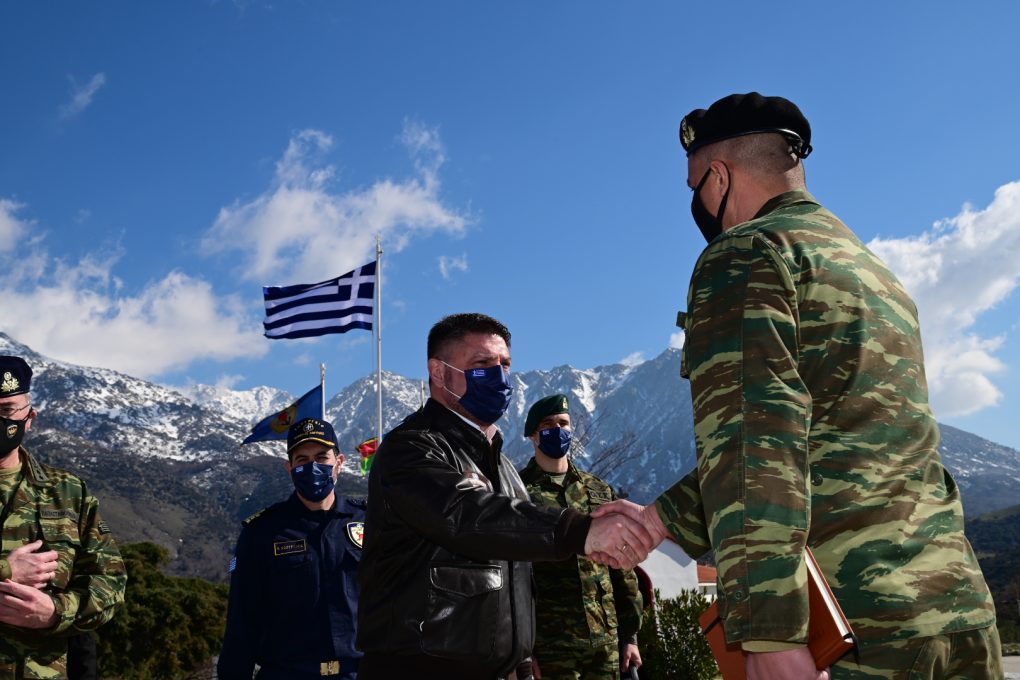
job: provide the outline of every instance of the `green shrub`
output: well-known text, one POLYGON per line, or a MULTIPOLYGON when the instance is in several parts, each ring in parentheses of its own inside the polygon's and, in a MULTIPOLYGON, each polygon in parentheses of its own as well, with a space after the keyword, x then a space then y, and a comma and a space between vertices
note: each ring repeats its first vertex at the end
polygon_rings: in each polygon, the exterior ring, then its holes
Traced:
POLYGON ((718 677, 718 668, 698 623, 698 617, 709 605, 708 600, 695 590, 684 590, 675 598, 661 599, 656 589, 654 611, 648 611, 639 634, 639 646, 644 664, 640 671, 641 680, 711 680, 718 677))
POLYGON ((225 623, 228 587, 224 585, 210 583, 199 579, 166 576, 158 569, 170 559, 167 550, 155 544, 147 542, 122 546, 121 552, 127 566, 128 582, 124 604, 111 621, 98 631, 100 677, 119 677, 125 680, 179 680, 195 676, 198 671, 209 667, 212 658, 222 646, 225 623))

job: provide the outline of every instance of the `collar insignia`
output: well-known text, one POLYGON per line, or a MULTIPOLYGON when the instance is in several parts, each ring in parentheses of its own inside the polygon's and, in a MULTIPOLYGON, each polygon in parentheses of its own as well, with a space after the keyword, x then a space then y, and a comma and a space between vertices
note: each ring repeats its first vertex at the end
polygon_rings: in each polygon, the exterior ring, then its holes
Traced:
POLYGON ((360 549, 363 548, 364 528, 364 523, 360 521, 356 521, 347 523, 347 534, 353 545, 360 549))

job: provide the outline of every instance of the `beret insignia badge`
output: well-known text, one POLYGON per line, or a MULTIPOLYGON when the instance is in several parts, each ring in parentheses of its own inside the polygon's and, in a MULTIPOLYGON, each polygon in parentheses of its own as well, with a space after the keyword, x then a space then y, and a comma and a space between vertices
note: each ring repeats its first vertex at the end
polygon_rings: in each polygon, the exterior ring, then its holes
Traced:
POLYGON ((9 372, 5 372, 3 376, 3 381, 0 385, 0 392, 12 392, 18 390, 20 386, 20 382, 9 372))
POLYGON ((695 139, 695 132, 692 126, 689 125, 685 116, 681 123, 681 139, 684 147, 688 147, 695 139))

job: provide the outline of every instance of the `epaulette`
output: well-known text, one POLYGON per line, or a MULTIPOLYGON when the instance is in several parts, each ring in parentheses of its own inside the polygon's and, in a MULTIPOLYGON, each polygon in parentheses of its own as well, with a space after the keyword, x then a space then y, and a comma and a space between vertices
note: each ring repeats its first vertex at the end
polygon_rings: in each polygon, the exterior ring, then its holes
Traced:
POLYGON ((268 508, 263 508, 256 512, 250 516, 243 520, 242 524, 245 526, 249 525, 255 520, 265 513, 268 508))
POLYGON ((345 499, 352 505, 363 508, 367 506, 367 497, 351 497, 349 496, 345 499))

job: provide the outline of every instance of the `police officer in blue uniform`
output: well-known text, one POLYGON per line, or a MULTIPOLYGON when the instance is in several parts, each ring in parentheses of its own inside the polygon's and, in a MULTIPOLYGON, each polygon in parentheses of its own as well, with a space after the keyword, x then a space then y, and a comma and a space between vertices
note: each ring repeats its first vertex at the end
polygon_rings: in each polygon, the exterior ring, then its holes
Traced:
POLYGON ((319 419, 304 419, 291 427, 288 434, 288 462, 284 465, 294 481, 295 491, 288 500, 274 505, 245 520, 230 567, 231 577, 226 634, 217 669, 219 680, 250 680, 257 664, 259 680, 299 680, 324 678, 355 680, 361 654, 355 648, 358 594, 357 568, 361 558, 365 508, 364 501, 341 498, 333 489, 343 461, 332 425, 319 419))

